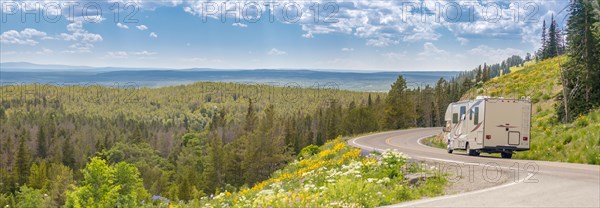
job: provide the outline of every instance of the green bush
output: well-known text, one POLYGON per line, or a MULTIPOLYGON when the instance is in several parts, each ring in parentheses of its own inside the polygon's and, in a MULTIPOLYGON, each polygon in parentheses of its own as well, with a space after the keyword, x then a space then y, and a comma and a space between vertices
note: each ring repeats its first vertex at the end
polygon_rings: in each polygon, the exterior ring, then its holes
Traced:
POLYGON ((306 158, 310 156, 315 155, 318 153, 319 153, 319 147, 316 145, 312 144, 308 146, 307 146, 302 149, 298 155, 299 158, 306 158))

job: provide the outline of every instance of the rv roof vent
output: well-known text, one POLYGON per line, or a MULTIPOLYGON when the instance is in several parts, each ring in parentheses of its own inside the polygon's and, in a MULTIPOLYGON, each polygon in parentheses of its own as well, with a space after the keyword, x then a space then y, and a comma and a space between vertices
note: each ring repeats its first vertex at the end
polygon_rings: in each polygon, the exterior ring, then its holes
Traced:
POLYGON ((477 96, 476 98, 477 100, 482 99, 486 99, 491 97, 488 96, 477 96))

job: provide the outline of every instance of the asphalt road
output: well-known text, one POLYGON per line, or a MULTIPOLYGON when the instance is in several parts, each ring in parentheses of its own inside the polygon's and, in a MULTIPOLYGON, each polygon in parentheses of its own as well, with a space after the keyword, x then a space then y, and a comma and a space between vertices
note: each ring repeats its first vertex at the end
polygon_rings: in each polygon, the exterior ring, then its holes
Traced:
POLYGON ((498 174, 513 174, 513 179, 507 182, 494 184, 493 186, 478 190, 408 202, 390 206, 394 207, 600 207, 600 166, 579 164, 513 159, 504 159, 483 154, 477 157, 467 155, 463 152, 456 152, 449 155, 446 150, 426 146, 420 143, 421 139, 441 133, 441 128, 424 128, 386 132, 364 136, 348 140, 349 145, 368 151, 384 151, 390 149, 404 153, 416 160, 423 160, 442 164, 440 171, 451 173, 453 180, 469 180, 469 173, 479 173, 486 174, 483 178, 487 181, 493 183, 498 174), (472 169, 482 169, 479 171, 469 171, 472 169))

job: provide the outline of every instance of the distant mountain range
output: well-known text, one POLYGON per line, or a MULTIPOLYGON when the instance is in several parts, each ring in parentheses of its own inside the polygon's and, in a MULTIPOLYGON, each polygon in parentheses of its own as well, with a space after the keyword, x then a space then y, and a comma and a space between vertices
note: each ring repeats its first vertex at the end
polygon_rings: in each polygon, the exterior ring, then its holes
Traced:
POLYGON ((184 69, 136 68, 101 67, 54 65, 45 65, 20 62, 11 62, 9 63, 0 63, 0 80, 3 85, 18 83, 23 83, 27 84, 36 83, 71 84, 75 83, 84 84, 92 83, 109 86, 116 86, 120 84, 133 83, 141 87, 157 87, 187 84, 200 81, 246 83, 266 84, 280 86, 321 87, 334 85, 340 89, 360 91, 387 91, 399 75, 403 75, 407 80, 409 87, 423 87, 428 84, 433 85, 442 77, 448 79, 457 75, 459 71, 441 71, 419 72, 415 71, 397 72, 360 72, 290 69, 225 70, 204 68, 184 69))

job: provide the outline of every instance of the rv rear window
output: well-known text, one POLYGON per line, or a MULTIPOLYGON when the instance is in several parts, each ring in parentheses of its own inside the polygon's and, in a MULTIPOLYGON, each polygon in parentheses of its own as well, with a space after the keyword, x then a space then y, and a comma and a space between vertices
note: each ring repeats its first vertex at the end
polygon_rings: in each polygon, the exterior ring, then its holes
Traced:
POLYGON ((457 124, 458 122, 458 113, 454 113, 453 116, 453 121, 452 119, 453 124, 457 124))

